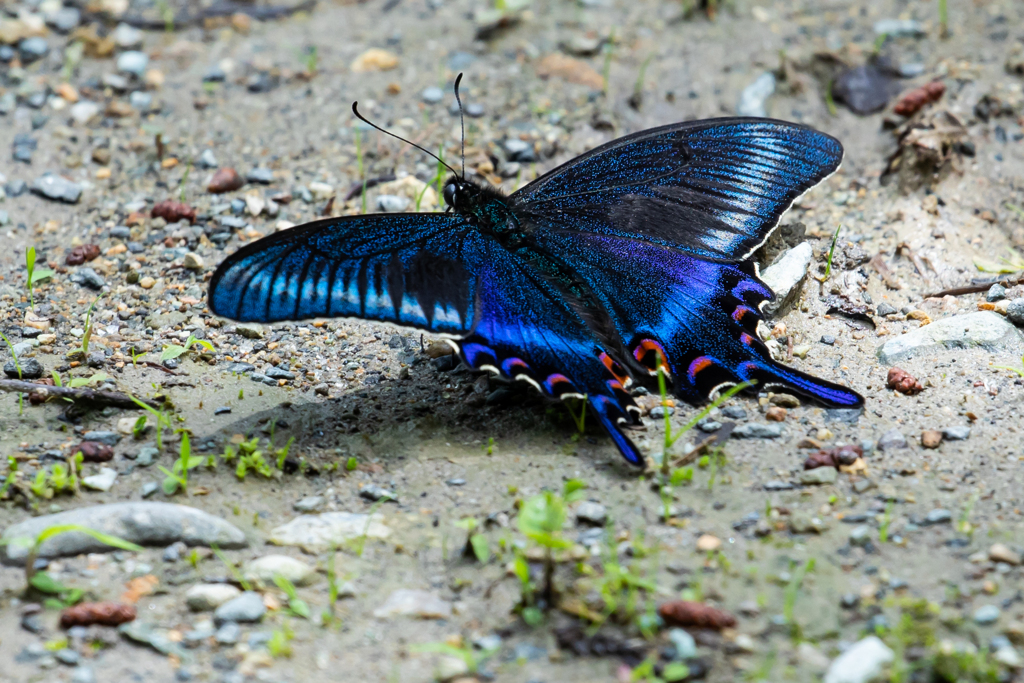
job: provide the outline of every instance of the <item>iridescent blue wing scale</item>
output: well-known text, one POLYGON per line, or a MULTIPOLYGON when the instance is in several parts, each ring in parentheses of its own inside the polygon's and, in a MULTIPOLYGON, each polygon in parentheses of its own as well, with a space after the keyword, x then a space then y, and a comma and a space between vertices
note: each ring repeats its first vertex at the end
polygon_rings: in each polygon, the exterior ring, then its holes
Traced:
POLYGON ((676 393, 685 400, 696 403, 723 386, 756 379, 758 389, 778 386, 831 407, 859 407, 863 400, 857 393, 835 384, 815 378, 776 362, 756 333, 762 303, 774 297, 768 287, 756 277, 752 262, 712 262, 648 242, 549 228, 536 233, 539 246, 573 263, 576 272, 598 296, 635 361, 654 372, 659 357, 666 363, 676 393))
POLYGON ((800 125, 766 119, 725 118, 682 123, 648 130, 603 145, 542 176, 512 195, 518 211, 529 218, 558 220, 564 227, 650 241, 713 260, 741 260, 763 243, 782 215, 800 195, 832 173, 840 165, 844 151, 836 139, 800 125))
POLYGON ((471 330, 475 317, 475 279, 463 256, 467 225, 460 218, 442 214, 390 214, 324 219, 273 234, 241 249, 223 261, 210 282, 209 306, 214 313, 245 322, 269 322, 320 317, 354 317, 408 326, 457 337, 471 330))
POLYGON ((354 317, 414 327, 463 339, 453 343, 468 366, 531 385, 549 398, 587 397, 594 412, 628 460, 639 465, 642 457, 621 427, 638 423, 638 409, 623 385, 627 377, 605 352, 584 321, 549 282, 515 254, 465 224, 461 218, 438 214, 380 214, 324 220, 286 230, 244 247, 224 261, 211 279, 209 302, 212 312, 240 321, 268 322, 316 317, 354 317))

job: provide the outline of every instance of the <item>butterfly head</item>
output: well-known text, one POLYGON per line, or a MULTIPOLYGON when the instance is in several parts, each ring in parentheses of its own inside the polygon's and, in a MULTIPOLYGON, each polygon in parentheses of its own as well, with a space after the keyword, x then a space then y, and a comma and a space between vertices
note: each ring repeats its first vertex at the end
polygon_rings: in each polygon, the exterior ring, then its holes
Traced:
POLYGON ((462 214, 471 213, 473 208, 477 203, 480 192, 479 187, 454 175, 448 179, 443 190, 443 199, 450 209, 462 214))

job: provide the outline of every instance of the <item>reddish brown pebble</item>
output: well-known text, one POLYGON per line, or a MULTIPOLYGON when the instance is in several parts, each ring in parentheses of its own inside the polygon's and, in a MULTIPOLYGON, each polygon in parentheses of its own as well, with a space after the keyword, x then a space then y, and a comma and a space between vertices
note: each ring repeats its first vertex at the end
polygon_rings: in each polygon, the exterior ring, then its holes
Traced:
POLYGON ((233 191, 242 187, 244 183, 243 179, 239 175, 233 168, 228 167, 217 170, 208 186, 208 191, 215 194, 233 191))
POLYGON ((945 91, 945 85, 940 81, 935 81, 910 91, 902 96, 894 107, 894 111, 896 114, 909 117, 917 112, 928 103, 934 102, 941 98, 945 91))
POLYGON ((136 606, 114 602, 96 602, 94 603, 84 603, 64 609, 61 613, 60 623, 62 627, 67 628, 74 626, 88 626, 96 624, 108 626, 115 626, 132 621, 136 618, 136 606))
POLYGON ((785 421, 787 414, 787 409, 776 406, 770 406, 765 413, 766 420, 780 422, 785 421))
POLYGON ((114 453, 112 447, 103 443, 91 441, 82 441, 76 448, 72 450, 72 454, 81 450, 84 462, 105 462, 112 459, 114 453))
POLYGON ((926 448, 933 449, 938 448, 942 440, 942 433, 936 430, 926 430, 922 432, 921 439, 922 446, 926 448))
POLYGON ((820 467, 833 467, 837 469, 841 466, 848 466, 854 463, 857 459, 863 455, 863 450, 859 445, 848 444, 825 450, 821 450, 808 457, 803 466, 805 470, 814 469, 820 467))
POLYGON ((187 220, 193 225, 196 220, 196 213, 195 209, 186 204, 172 200, 166 200, 156 204, 151 211, 151 216, 155 218, 160 217, 164 218, 168 223, 175 223, 183 220, 187 220))
POLYGON ((100 249, 98 245, 92 244, 87 244, 74 247, 69 251, 64 262, 68 265, 76 266, 95 259, 100 255, 100 249))
POLYGON ((904 370, 894 367, 889 370, 887 378, 887 387, 903 394, 912 395, 923 391, 924 387, 919 381, 904 370))
POLYGON ((658 608, 659 615, 670 625, 689 626, 719 630, 736 626, 736 618, 728 612, 697 602, 679 600, 665 603, 658 608))

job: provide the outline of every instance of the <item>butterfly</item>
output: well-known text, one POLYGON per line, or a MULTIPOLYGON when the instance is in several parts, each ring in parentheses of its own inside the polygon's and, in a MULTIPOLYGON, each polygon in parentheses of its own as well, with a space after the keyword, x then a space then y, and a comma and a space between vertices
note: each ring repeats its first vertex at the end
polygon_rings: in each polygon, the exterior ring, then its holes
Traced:
POLYGON ((757 334, 761 304, 774 298, 749 257, 765 241, 794 200, 835 171, 844 156, 839 141, 805 126, 770 119, 724 118, 678 123, 635 133, 608 143, 567 162, 508 195, 453 170, 443 189, 447 212, 369 214, 319 220, 272 234, 238 250, 222 262, 210 281, 208 304, 213 313, 245 323, 348 317, 419 329, 447 338, 467 366, 530 385, 551 399, 582 399, 626 459, 637 466, 645 461, 627 431, 643 423, 630 389, 664 373, 677 397, 696 404, 728 386, 747 381, 797 394, 829 407, 857 408, 864 399, 854 391, 777 363, 757 334))

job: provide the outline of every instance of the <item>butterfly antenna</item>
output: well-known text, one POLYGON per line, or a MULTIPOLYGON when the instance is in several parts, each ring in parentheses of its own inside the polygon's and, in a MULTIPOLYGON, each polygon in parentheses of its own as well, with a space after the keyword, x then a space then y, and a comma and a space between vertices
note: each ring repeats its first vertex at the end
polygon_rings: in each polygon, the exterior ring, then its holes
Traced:
POLYGON ((360 114, 357 108, 358 103, 357 101, 352 104, 353 114, 360 120, 377 130, 412 146, 433 158, 450 170, 452 174, 458 176, 457 171, 444 161, 440 157, 429 150, 411 141, 384 129, 370 121, 360 114))
POLYGON ((459 107, 461 132, 462 162, 462 179, 465 180, 465 136, 464 113, 459 92, 459 88, 463 75, 461 72, 457 77, 454 84, 454 93, 459 107))

